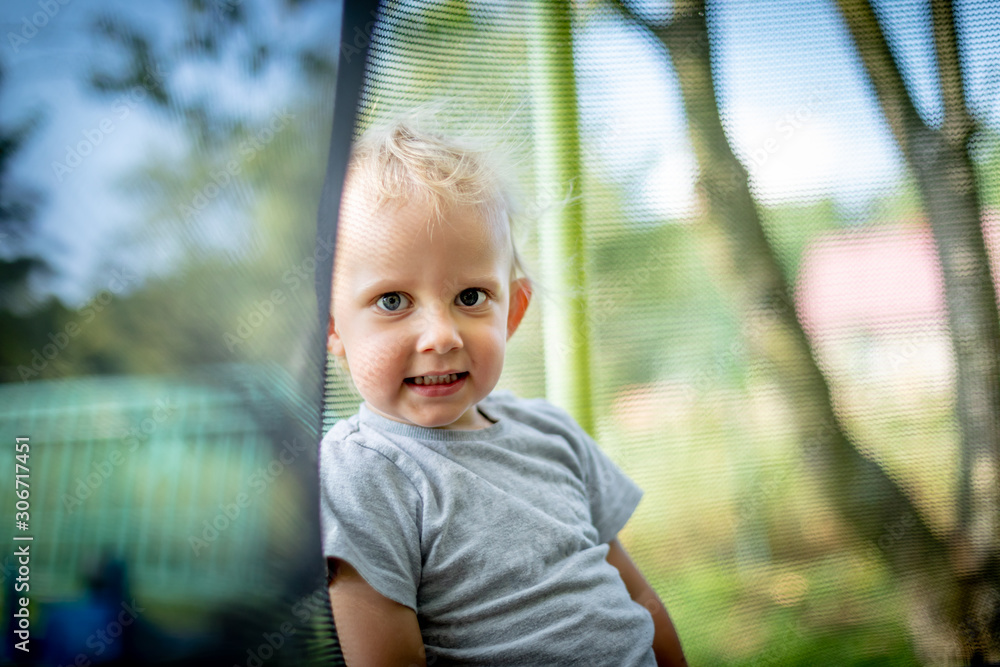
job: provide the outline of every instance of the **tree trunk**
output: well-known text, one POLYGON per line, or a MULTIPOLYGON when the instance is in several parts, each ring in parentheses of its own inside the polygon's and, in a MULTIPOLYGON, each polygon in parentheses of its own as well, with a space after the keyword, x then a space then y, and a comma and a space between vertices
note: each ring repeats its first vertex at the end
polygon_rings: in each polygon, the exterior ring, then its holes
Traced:
MULTIPOLYGON (((833 410, 830 389, 813 356, 811 346, 798 321, 790 291, 766 235, 748 184, 748 175, 731 148, 726 137, 715 96, 704 0, 677 0, 673 6, 673 18, 668 26, 649 26, 620 1, 615 1, 625 15, 649 29, 667 49, 678 76, 691 140, 700 170, 698 188, 705 219, 703 223, 717 265, 713 273, 721 279, 741 311, 748 350, 762 361, 785 392, 796 420, 804 457, 835 508, 859 537, 877 546, 896 575, 906 581, 918 573, 945 572, 946 546, 930 529, 913 503, 879 465, 862 455, 843 430, 833 410), (887 526, 906 526, 902 534, 894 533, 885 548, 887 526)), ((951 592, 954 588, 951 581, 943 585, 951 592)))
POLYGON ((942 129, 928 127, 916 111, 871 5, 866 0, 837 0, 885 117, 915 178, 931 228, 942 270, 957 376, 956 417, 961 433, 961 469, 957 527, 951 543, 952 569, 962 583, 956 619, 966 658, 972 660, 1000 660, 1000 576, 997 549, 1000 538, 1000 325, 995 288, 982 231, 980 195, 967 146, 975 126, 966 107, 952 9, 946 0, 932 0, 934 38, 944 107, 942 129))

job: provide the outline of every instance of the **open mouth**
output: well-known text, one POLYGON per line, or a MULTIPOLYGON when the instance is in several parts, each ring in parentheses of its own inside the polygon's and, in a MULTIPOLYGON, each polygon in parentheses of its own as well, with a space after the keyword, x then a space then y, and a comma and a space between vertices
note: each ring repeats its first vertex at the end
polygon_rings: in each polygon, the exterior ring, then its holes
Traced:
POLYGON ((468 375, 468 371, 443 375, 428 375, 405 378, 404 383, 425 386, 440 385, 447 385, 455 383, 468 375))

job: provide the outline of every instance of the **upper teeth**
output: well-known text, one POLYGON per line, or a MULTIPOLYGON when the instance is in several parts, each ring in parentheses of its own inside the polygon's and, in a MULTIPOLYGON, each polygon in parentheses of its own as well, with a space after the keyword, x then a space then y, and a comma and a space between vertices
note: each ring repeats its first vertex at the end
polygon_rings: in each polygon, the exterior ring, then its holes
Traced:
POLYGON ((458 374, 447 374, 449 375, 430 376, 432 375, 415 377, 414 379, 414 383, 420 385, 431 385, 454 382, 458 379, 458 374))

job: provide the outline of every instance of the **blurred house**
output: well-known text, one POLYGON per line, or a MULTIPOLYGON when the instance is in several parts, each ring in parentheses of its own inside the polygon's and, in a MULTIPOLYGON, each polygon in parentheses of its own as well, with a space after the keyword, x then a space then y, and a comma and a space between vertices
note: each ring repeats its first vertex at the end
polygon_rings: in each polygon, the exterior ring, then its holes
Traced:
MULTIPOLYGON (((795 292, 799 319, 812 342, 823 370, 837 379, 866 383, 870 382, 945 391, 952 383, 954 368, 949 336, 943 278, 931 230, 925 223, 840 231, 823 235, 806 247, 795 292)), ((995 212, 986 218, 987 243, 995 248, 1000 238, 1000 217, 995 212)), ((998 252, 991 252, 993 277, 1000 275, 998 252)))

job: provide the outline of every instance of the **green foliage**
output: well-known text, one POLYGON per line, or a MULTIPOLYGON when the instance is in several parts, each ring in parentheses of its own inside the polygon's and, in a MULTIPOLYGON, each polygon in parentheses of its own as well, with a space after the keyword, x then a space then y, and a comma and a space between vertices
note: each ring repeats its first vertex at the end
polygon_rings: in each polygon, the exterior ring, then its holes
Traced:
POLYGON ((738 325, 722 295, 714 288, 703 261, 698 241, 689 225, 664 222, 660 226, 637 228, 609 221, 602 231, 600 242, 592 245, 588 274, 590 315, 594 345, 594 363, 602 370, 598 386, 619 387, 627 384, 651 382, 665 377, 693 373, 692 361, 708 357, 727 348, 736 337, 738 325), (672 344, 664 350, 664 342, 668 338, 672 344), (702 289, 691 289, 694 284, 702 285, 702 289))
MULTIPOLYGON (((43 118, 38 114, 34 114, 31 118, 19 122, 12 128, 0 128, 0 180, 4 183, 0 193, 0 308, 23 312, 29 309, 32 302, 28 284, 29 276, 47 273, 51 267, 39 256, 27 250, 25 242, 36 234, 37 212, 42 202, 42 195, 36 188, 12 177, 12 166, 16 157, 31 138, 43 118)), ((8 331, 3 334, 9 344, 18 345, 26 341, 14 331, 8 331)), ((0 87, 5 79, 4 69, 0 65, 0 87)), ((11 348, 3 346, 5 353, 11 348)))
POLYGON ((838 217, 832 201, 822 200, 814 203, 804 204, 787 204, 761 209, 761 217, 772 248, 778 259, 787 283, 793 285, 798 274, 803 253, 810 242, 823 232, 839 228, 838 217))
MULTIPOLYGON (((211 362, 284 358, 291 349, 286 343, 312 328, 288 331, 288 319, 274 314, 315 310, 311 300, 315 213, 324 174, 333 83, 331 68, 303 72, 312 86, 264 118, 234 118, 202 99, 176 99, 169 75, 194 60, 204 62, 240 50, 246 28, 241 8, 220 17, 214 4, 190 3, 186 17, 193 36, 205 44, 196 56, 170 47, 158 36, 147 35, 120 18, 100 17, 92 24, 95 35, 122 56, 120 69, 93 68, 88 75, 92 90, 108 97, 139 85, 148 90, 153 107, 170 111, 159 119, 167 131, 179 116, 186 144, 177 158, 154 153, 140 172, 118 175, 121 198, 140 212, 131 225, 105 246, 105 267, 162 265, 164 255, 171 261, 167 271, 129 270, 130 279, 119 289, 99 291, 75 310, 55 301, 1 314, 9 323, 1 335, 5 357, 4 380, 37 379, 89 374, 162 373, 211 362), (55 355, 32 358, 54 337, 62 339, 68 324, 75 333, 55 355)), ((260 42, 245 54, 248 69, 258 72, 269 64, 287 68, 293 76, 299 60, 284 47, 260 42), (275 52, 284 60, 275 64, 275 52)), ((0 262, 0 278, 9 297, 39 262, 31 256, 0 262)), ((1 231, 31 219, 25 196, 15 200, 5 188, 1 231)), ((0 167, 5 169, 27 134, 24 128, 0 138, 0 167)), ((316 51, 312 60, 330 59, 316 51)))
POLYGON ((988 211, 995 211, 1000 210, 1000 132, 989 128, 982 128, 975 136, 970 145, 975 167, 977 172, 980 198, 983 208, 988 211))

